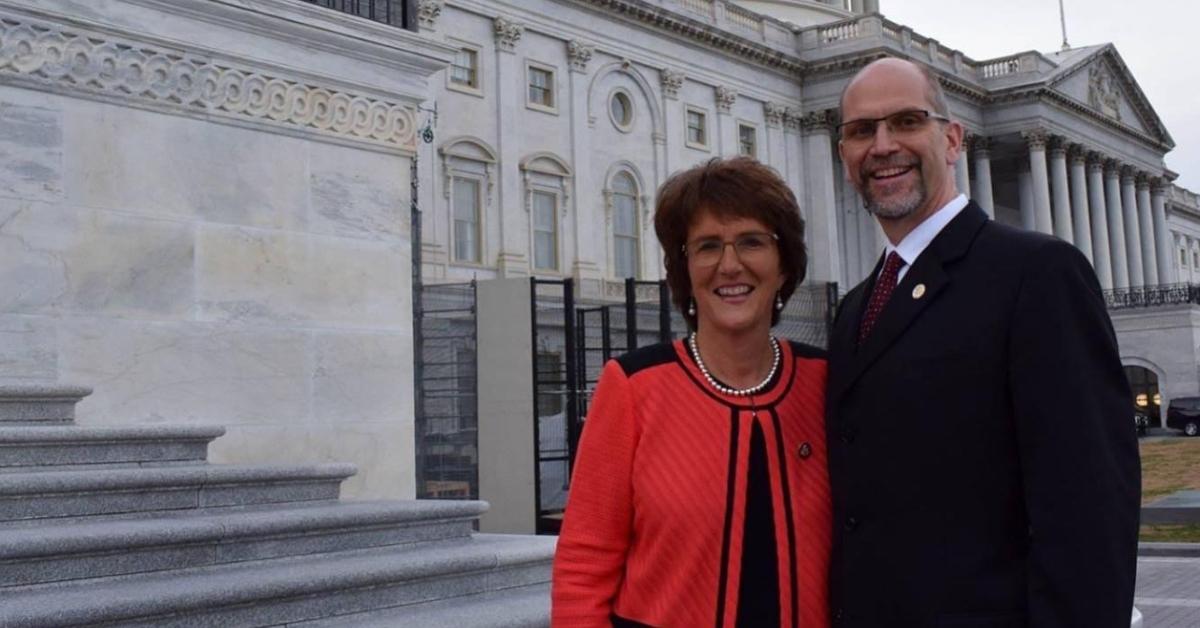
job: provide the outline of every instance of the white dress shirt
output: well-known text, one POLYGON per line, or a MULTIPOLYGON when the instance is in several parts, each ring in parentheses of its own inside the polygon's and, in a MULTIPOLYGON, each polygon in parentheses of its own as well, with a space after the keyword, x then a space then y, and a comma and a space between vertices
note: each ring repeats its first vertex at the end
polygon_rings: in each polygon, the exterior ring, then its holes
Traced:
POLYGON ((884 252, 884 257, 894 251, 900 256, 904 263, 898 273, 897 283, 902 281, 908 270, 933 240, 945 227, 954 218, 967 206, 968 200, 965 195, 960 194, 918 225, 896 245, 888 243, 884 252))

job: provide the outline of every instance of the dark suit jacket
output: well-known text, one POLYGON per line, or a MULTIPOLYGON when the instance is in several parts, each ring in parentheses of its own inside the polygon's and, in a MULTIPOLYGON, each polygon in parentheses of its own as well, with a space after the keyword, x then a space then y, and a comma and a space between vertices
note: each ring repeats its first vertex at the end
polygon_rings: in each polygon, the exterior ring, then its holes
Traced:
POLYGON ((972 202, 933 240, 898 285, 867 340, 856 348, 857 329, 879 269, 842 300, 831 341, 827 428, 835 529, 830 588, 835 627, 1103 628, 1129 627, 1134 588, 1141 471, 1132 416, 1133 404, 1099 285, 1085 256, 1062 240, 994 223, 972 202))

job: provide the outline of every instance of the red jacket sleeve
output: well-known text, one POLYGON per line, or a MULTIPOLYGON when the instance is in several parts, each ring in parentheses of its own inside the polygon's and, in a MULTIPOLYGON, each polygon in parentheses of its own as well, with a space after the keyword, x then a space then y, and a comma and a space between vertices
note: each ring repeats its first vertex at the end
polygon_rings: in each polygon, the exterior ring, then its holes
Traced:
POLYGON ((614 601, 624 575, 626 556, 632 534, 633 515, 631 473, 637 438, 636 424, 628 379, 616 361, 608 361, 600 378, 584 426, 572 475, 565 514, 553 566, 552 589, 552 627, 609 627, 614 601))

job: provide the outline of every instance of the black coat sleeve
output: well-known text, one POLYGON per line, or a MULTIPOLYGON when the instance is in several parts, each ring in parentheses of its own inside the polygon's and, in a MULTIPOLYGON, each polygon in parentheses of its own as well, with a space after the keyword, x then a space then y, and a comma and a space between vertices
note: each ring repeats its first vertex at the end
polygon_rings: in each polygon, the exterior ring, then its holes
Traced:
POLYGON ((1025 259, 1019 294, 1012 316, 1009 341, 1010 363, 1008 375, 1030 534, 1028 610, 1031 628, 1116 628, 1129 626, 1135 583, 1140 491, 1140 463, 1132 416, 1133 402, 1120 360, 1116 339, 1095 275, 1086 259, 1071 245, 1056 240, 1043 243, 1025 259))

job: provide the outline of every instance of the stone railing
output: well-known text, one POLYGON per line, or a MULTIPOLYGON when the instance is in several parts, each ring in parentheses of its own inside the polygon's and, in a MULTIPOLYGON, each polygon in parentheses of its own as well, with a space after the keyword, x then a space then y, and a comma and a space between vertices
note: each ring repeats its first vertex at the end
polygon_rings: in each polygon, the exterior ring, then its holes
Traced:
POLYGON ((1108 309, 1113 310, 1156 307, 1170 305, 1195 304, 1200 305, 1200 284, 1177 283, 1124 289, 1108 290, 1104 291, 1104 296, 1108 309))
POLYGON ((761 34, 763 29, 763 21, 762 17, 753 12, 733 4, 726 4, 725 8, 727 21, 733 26, 745 30, 751 31, 757 34, 761 34))
POLYGON ((677 0, 679 5, 689 11, 703 15, 711 19, 714 15, 714 0, 677 0))
POLYGON ((860 37, 859 21, 855 21, 841 22, 826 26, 818 26, 817 29, 819 43, 825 45, 843 41, 856 39, 860 37))
POLYGON ((1178 205, 1182 205, 1190 209, 1200 211, 1200 195, 1185 188, 1175 185, 1170 185, 1168 193, 1168 199, 1172 202, 1178 205))
POLYGON ((981 79, 989 79, 1017 73, 1021 71, 1021 65, 1019 56, 1018 55, 982 62, 977 68, 981 79))

